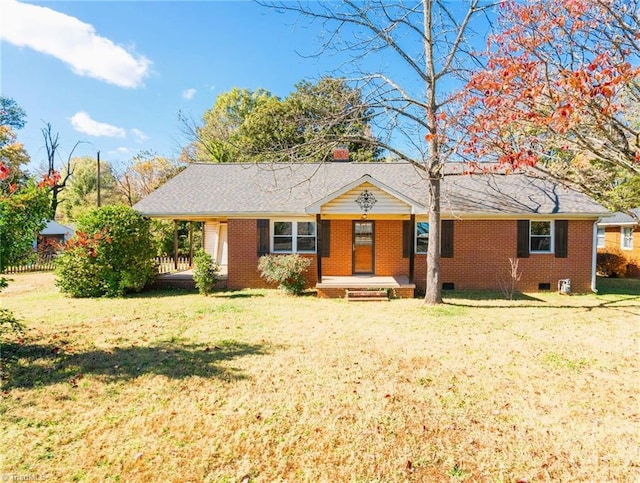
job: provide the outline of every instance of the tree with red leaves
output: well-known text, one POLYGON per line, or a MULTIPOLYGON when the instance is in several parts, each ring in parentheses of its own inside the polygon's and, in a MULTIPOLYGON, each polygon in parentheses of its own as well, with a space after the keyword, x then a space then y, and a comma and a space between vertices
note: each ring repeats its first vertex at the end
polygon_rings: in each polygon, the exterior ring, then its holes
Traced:
POLYGON ((0 96, 0 192, 5 194, 15 188, 12 186, 25 183, 28 177, 23 168, 29 161, 29 156, 24 148, 23 144, 17 141, 17 137, 15 131, 21 129, 26 123, 26 113, 13 99, 0 96))
POLYGON ((47 123, 45 127, 41 131, 44 139, 47 156, 47 171, 44 175, 44 182, 48 185, 51 194, 50 215, 50 219, 54 219, 60 202, 59 195, 67 186, 69 179, 74 173, 73 153, 81 142, 76 142, 69 154, 65 165, 62 171, 64 175, 60 174, 60 170, 56 169, 56 160, 59 148, 59 133, 53 134, 51 124, 47 123))
MULTIPOLYGON (((32 245, 38 233, 46 224, 49 203, 48 194, 49 185, 47 179, 37 186, 21 172, 20 165, 28 161, 28 156, 20 143, 16 142, 12 129, 21 129, 25 123, 26 114, 13 99, 0 97, 0 275, 6 267, 19 262, 33 254, 32 245), (5 139, 10 139, 12 143, 5 143, 5 139), (3 135, 10 134, 8 138, 3 135)), ((0 286, 7 281, 0 276, 0 286)))
POLYGON ((513 169, 532 167, 578 187, 612 209, 619 210, 640 206, 640 59, 639 0, 529 0, 525 1, 505 0, 500 7, 496 33, 490 37, 486 57, 486 68, 473 76, 463 96, 464 107, 460 112, 466 119, 468 137, 461 154, 468 159, 496 161, 501 168, 513 169))

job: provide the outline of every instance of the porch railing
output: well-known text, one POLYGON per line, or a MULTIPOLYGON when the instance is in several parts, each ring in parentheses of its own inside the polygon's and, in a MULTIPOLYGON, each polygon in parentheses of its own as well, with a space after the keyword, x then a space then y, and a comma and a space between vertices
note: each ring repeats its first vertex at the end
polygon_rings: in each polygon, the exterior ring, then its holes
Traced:
POLYGON ((168 257, 156 257, 155 260, 158 274, 162 274, 169 273, 177 271, 183 271, 188 270, 190 267, 191 269, 189 257, 178 257, 177 262, 177 270, 174 258, 166 256, 168 257))

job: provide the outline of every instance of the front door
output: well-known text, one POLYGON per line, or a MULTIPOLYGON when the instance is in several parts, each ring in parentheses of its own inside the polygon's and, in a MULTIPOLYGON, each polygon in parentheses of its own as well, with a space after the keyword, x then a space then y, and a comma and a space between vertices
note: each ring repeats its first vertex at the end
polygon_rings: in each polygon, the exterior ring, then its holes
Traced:
POLYGON ((374 221, 353 221, 353 274, 374 274, 374 221))

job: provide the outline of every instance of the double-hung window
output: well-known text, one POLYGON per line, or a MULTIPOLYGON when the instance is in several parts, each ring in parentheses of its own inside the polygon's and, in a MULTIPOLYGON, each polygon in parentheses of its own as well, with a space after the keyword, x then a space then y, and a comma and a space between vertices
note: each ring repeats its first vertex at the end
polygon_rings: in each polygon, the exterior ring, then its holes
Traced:
POLYGON ((314 253, 316 250, 316 226, 315 222, 299 221, 273 221, 272 238, 273 253, 314 253))
POLYGON ((416 238, 415 253, 427 253, 429 234, 429 222, 416 222, 416 238))
POLYGON ((621 227, 621 248, 627 250, 633 249, 633 227, 621 227))
POLYGON ((530 221, 530 253, 552 253, 553 243, 553 223, 550 221, 530 221))
POLYGON ((603 227, 598 227, 597 230, 597 248, 604 248, 605 246, 605 228, 603 227))

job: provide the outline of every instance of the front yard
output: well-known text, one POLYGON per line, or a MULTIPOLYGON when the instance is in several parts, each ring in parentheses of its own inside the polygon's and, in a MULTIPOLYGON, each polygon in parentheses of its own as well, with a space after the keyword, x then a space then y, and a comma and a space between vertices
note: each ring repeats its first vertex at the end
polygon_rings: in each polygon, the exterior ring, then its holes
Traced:
POLYGON ((22 317, 27 329, 23 339, 11 338, 2 348, 4 380, 1 414, 2 475, 51 481, 204 482, 314 482, 487 481, 491 482, 582 481, 634 482, 640 479, 638 439, 640 432, 640 290, 605 290, 598 295, 531 294, 513 302, 449 293, 443 306, 427 307, 419 300, 359 303, 303 297, 293 298, 268 290, 217 293, 209 297, 183 292, 159 292, 121 299, 69 299, 58 294, 51 274, 18 274, 0 297, 0 303, 22 317))

